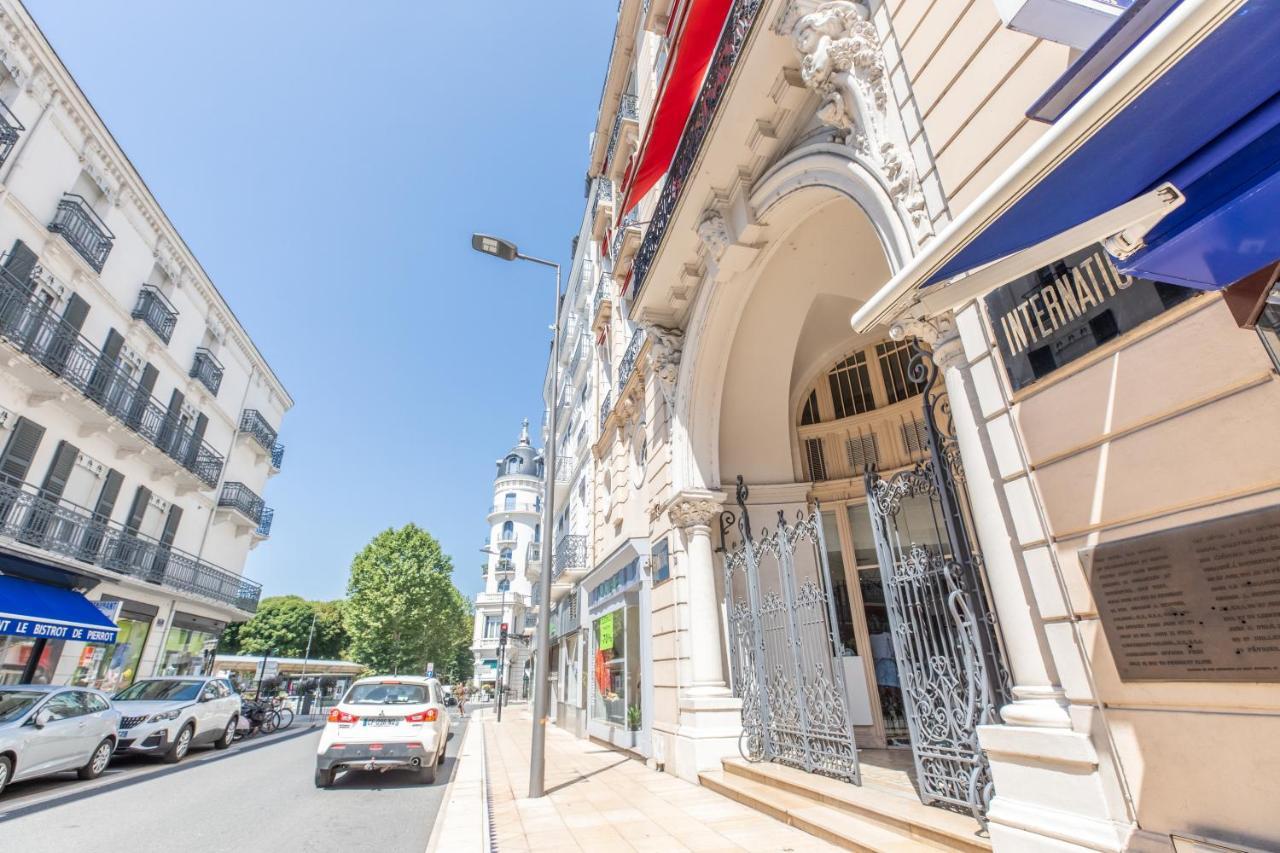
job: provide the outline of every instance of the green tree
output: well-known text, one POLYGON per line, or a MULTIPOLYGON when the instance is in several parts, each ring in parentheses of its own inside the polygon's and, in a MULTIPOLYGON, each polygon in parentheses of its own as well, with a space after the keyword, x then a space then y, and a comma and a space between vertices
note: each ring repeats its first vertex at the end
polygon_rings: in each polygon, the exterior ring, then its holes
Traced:
POLYGON ((237 635, 240 653, 247 655, 261 655, 271 650, 276 657, 303 657, 313 614, 312 605, 298 595, 270 596, 262 600, 254 617, 240 626, 237 635))
POLYGON ((343 620, 344 599, 325 602, 310 602, 316 617, 316 627, 312 645, 312 658, 341 660, 350 642, 343 620))
POLYGON ((467 602, 451 581, 452 561, 428 532, 411 523, 399 529, 389 529, 377 535, 353 560, 348 586, 348 598, 342 610, 344 624, 350 639, 350 657, 377 673, 423 673, 428 662, 434 661, 440 666, 454 659, 459 644, 469 640, 469 631, 463 631, 467 602))

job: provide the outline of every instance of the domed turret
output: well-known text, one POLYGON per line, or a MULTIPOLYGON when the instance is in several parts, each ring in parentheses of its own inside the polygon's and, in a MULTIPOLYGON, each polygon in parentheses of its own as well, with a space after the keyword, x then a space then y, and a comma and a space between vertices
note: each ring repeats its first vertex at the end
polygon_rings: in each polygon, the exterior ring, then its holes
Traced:
POLYGON ((505 458, 496 462, 497 470, 496 477, 515 476, 526 476, 540 478, 543 472, 543 462, 541 454, 531 445, 529 434, 529 422, 527 418, 522 421, 521 435, 518 442, 508 453, 505 458))

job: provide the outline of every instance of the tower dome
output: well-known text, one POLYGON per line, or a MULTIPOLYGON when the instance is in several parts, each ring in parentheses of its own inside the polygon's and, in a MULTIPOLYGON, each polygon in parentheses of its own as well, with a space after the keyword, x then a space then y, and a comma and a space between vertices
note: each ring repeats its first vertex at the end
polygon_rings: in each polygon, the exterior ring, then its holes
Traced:
POLYGON ((531 445, 529 434, 529 422, 527 418, 522 421, 521 437, 504 458, 496 463, 497 468, 496 477, 515 476, 524 476, 540 478, 543 472, 543 462, 541 454, 531 445))

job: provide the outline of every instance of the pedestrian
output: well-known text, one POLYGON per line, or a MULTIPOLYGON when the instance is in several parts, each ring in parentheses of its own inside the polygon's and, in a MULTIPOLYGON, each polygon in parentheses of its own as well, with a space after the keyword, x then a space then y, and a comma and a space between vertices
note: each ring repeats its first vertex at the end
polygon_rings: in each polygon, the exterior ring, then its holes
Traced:
POLYGON ((457 695, 457 700, 459 715, 461 716, 465 716, 465 710, 466 688, 464 684, 459 684, 456 691, 457 695))

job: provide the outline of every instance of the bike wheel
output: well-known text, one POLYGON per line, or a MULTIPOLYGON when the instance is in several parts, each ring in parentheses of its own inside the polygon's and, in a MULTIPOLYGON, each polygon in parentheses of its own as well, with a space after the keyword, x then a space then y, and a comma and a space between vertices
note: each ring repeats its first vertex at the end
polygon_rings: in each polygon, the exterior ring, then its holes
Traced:
POLYGON ((262 723, 260 728, 263 734, 269 734, 273 732, 277 729, 280 720, 278 712, 270 711, 264 713, 262 723))
POLYGON ((294 721, 295 715, 291 708, 284 706, 276 713, 280 720, 278 727, 280 729, 286 729, 290 727, 294 721))

